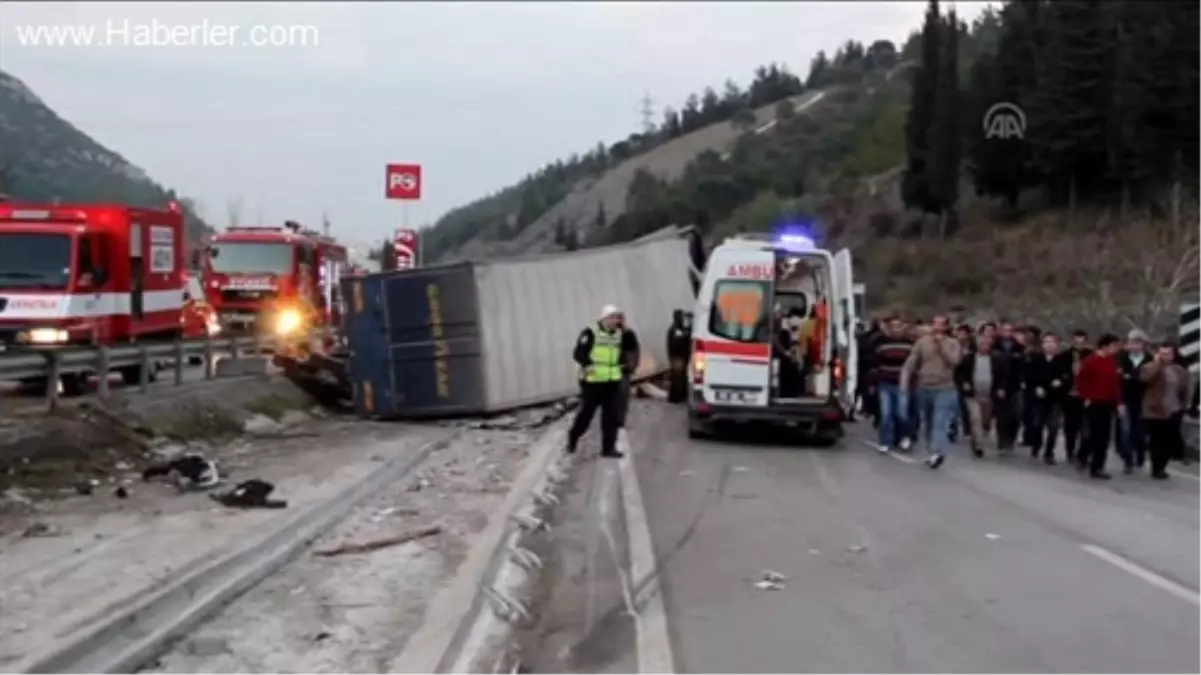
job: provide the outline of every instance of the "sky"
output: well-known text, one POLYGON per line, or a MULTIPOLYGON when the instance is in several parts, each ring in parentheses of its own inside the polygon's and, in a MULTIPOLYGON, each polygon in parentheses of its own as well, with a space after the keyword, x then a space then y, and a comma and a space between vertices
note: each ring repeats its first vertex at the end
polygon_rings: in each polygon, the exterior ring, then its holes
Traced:
MULTIPOLYGON (((649 93, 657 110, 731 78, 745 87, 756 66, 776 60, 803 77, 817 50, 831 52, 848 39, 901 41, 921 24, 925 2, 417 3, 6 2, 0 2, 0 68, 21 79, 60 115, 148 172, 155 180, 196 200, 209 222, 225 226, 230 203, 242 203, 243 220, 318 222, 327 212, 334 230, 349 241, 377 241, 405 222, 415 226, 431 222, 450 209, 509 185, 550 161, 624 138, 641 125, 641 97, 649 93), (422 164, 425 177, 423 200, 406 205, 384 199, 384 165, 390 162, 422 164), (139 42, 157 32, 157 43, 139 42)), ((962 18, 974 19, 984 3, 957 3, 962 18)))

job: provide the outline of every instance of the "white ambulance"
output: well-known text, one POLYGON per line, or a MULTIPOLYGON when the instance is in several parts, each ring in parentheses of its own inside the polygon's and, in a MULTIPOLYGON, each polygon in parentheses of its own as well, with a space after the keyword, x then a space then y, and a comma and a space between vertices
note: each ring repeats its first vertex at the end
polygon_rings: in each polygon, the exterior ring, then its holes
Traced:
POLYGON ((723 241, 710 255, 694 312, 692 355, 689 366, 690 392, 688 403, 689 435, 694 438, 707 437, 722 428, 744 423, 771 423, 796 427, 820 443, 833 444, 841 435, 843 422, 852 410, 858 356, 853 332, 857 318, 851 256, 846 248, 834 253, 816 247, 810 239, 797 235, 747 235, 723 241))

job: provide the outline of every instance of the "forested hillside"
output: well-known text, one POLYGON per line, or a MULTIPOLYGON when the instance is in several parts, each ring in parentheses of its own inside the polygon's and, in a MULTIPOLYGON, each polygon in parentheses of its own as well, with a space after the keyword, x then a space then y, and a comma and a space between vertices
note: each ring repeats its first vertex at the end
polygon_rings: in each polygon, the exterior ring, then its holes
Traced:
POLYGON ((628 190, 629 211, 593 242, 623 241, 669 223, 694 223, 715 238, 739 231, 771 229, 785 222, 807 224, 828 246, 853 245, 874 303, 913 309, 946 304, 984 305, 1045 320, 1162 325, 1172 314, 1182 292, 1196 288, 1198 261, 1196 194, 1198 167, 1198 7, 1168 2, 1008 2, 968 26, 931 1, 922 31, 904 49, 912 68, 868 73, 858 82, 839 85, 812 113, 781 123, 768 134, 745 135, 727 158, 704 153, 675 182, 642 173, 628 190), (1028 125, 1020 137, 989 135, 984 128, 985 112, 997 103, 1012 103, 1023 110, 1028 125))
MULTIPOLYGON (((754 110, 786 100, 808 91, 858 79, 868 70, 881 70, 894 67, 898 59, 896 47, 888 41, 879 41, 867 46, 851 40, 831 57, 821 52, 815 57, 808 77, 804 82, 781 65, 773 63, 757 69, 749 86, 744 89, 732 80, 727 80, 719 93, 714 87, 691 96, 678 108, 664 109, 662 119, 652 130, 633 133, 625 139, 611 144, 599 143, 587 152, 550 163, 513 186, 451 211, 437 221, 426 233, 426 249, 436 259, 457 249, 473 238, 484 234, 497 239, 512 239, 566 197, 577 184, 595 179, 629 159, 644 155, 670 142, 721 122, 729 122, 746 130, 754 123, 754 110)), ((599 215, 606 224, 611 216, 599 215)))
POLYGON ((190 239, 197 240, 209 229, 188 199, 179 199, 173 190, 164 188, 119 154, 101 145, 54 112, 19 79, 0 70, 0 192, 18 200, 45 202, 60 200, 66 202, 118 202, 163 208, 170 200, 178 200, 184 208, 190 239))

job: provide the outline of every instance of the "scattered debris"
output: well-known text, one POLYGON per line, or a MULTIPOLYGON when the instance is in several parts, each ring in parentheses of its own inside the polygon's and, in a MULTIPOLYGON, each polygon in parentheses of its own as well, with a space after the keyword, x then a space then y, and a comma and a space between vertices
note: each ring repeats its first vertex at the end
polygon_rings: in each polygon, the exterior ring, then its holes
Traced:
POLYGON ((686 469, 679 472, 677 476, 684 477, 691 476, 697 474, 696 470, 690 469, 686 469))
POLYGON ((75 490, 79 495, 86 496, 92 495, 95 488, 99 485, 99 481, 95 478, 90 480, 80 482, 75 485, 75 490))
POLYGON ((810 548, 808 551, 809 555, 813 556, 820 555, 820 550, 816 548, 810 548))
POLYGON ((332 633, 324 630, 317 633, 313 638, 313 642, 320 642, 332 637, 332 633))
POLYGON ((254 414, 243 423, 243 430, 246 434, 255 435, 278 435, 283 429, 283 425, 279 422, 263 414, 254 414))
POLYGON ((116 498, 121 499, 127 499, 130 495, 129 491, 123 486, 118 486, 113 493, 116 498))
POLYGON ((230 491, 217 494, 210 494, 211 498, 227 507, 236 508, 287 508, 287 502, 283 500, 268 499, 268 495, 276 488, 273 484, 256 478, 252 478, 241 482, 230 491))
POLYGON ((443 531, 442 525, 431 525, 401 535, 374 540, 362 543, 346 543, 334 548, 315 551, 314 556, 328 557, 356 553, 364 553, 388 547, 399 545, 439 534, 443 531))
POLYGON ((992 533, 986 533, 985 535, 987 539, 992 540, 999 540, 1002 538, 1001 535, 992 533))
POLYGON ((749 472, 749 468, 745 466, 739 465, 732 467, 732 471, 736 473, 742 473, 749 472))
POLYGON ((3 494, 3 498, 7 501, 19 504, 27 505, 32 503, 33 500, 26 496, 21 491, 14 487, 6 490, 3 494))
POLYGON ((32 524, 23 531, 21 536, 25 538, 52 537, 62 536, 63 532, 61 527, 39 521, 32 524))
POLYGON ((784 590, 785 584, 789 577, 773 570, 764 570, 759 581, 755 582, 754 587, 759 590, 784 590))
POLYGON ((168 461, 154 464, 142 471, 143 480, 148 481, 156 477, 167 477, 172 479, 181 490, 197 489, 202 490, 214 487, 221 483, 223 478, 217 464, 203 455, 196 453, 188 453, 168 461))
POLYGON ((862 553, 867 550, 867 546, 862 544, 857 544, 849 546, 844 550, 853 553, 862 553))

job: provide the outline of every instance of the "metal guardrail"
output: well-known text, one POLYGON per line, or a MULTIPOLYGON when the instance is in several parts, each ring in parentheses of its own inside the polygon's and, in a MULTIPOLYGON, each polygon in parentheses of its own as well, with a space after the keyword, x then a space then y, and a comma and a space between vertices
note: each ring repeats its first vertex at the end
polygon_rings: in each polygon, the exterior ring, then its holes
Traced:
POLYGON ((0 381, 14 381, 44 379, 46 383, 46 400, 52 410, 60 397, 58 383, 67 375, 105 374, 98 378, 97 395, 106 397, 110 390, 107 373, 120 368, 139 367, 138 389, 145 394, 163 364, 172 366, 176 387, 184 383, 184 373, 190 357, 201 357, 205 380, 216 378, 216 361, 225 358, 237 361, 247 349, 260 353, 273 347, 270 340, 252 337, 205 338, 167 343, 152 343, 117 347, 103 346, 91 348, 76 347, 39 349, 29 348, 0 354, 0 381))

